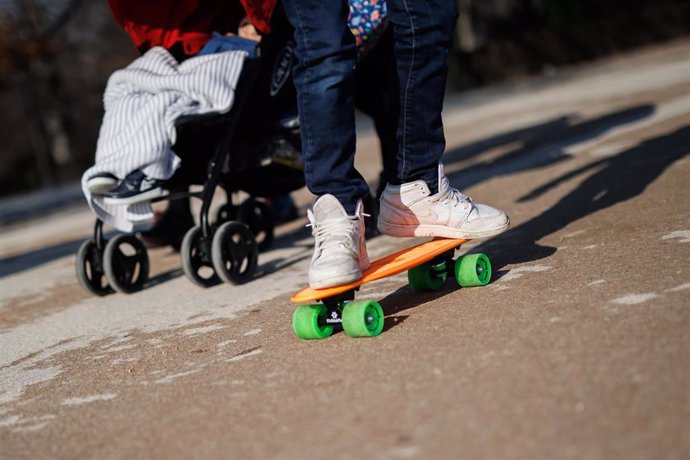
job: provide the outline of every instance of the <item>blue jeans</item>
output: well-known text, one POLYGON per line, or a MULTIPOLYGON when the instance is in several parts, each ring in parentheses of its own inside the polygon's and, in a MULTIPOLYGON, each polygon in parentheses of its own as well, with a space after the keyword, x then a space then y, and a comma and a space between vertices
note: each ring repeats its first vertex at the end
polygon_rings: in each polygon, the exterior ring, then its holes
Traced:
MULTIPOLYGON (((303 155, 306 182, 310 191, 318 196, 329 193, 336 196, 350 215, 354 212, 357 200, 368 194, 368 185, 354 167, 355 134, 353 82, 356 51, 354 39, 347 26, 348 0, 283 0, 286 14, 295 29, 296 53, 298 63, 293 69, 302 129, 303 155)), ((435 194, 437 188, 437 165, 445 148, 441 113, 447 74, 447 60, 457 15, 455 0, 388 0, 389 20, 394 32, 396 69, 399 80, 400 110, 397 126, 398 149, 394 182, 401 183, 424 179, 435 194)))

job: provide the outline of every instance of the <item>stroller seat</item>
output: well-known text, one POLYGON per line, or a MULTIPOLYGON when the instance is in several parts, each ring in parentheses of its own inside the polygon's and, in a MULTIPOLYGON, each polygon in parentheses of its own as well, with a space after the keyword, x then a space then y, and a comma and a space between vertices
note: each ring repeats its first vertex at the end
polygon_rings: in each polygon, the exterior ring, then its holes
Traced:
MULTIPOLYGON (((262 125, 256 122, 264 116, 251 99, 265 99, 271 75, 261 75, 274 70, 273 62, 264 57, 246 60, 236 88, 236 101, 227 114, 206 114, 180 118, 176 121, 177 139, 172 149, 181 160, 180 166, 164 187, 177 190, 193 184, 203 184, 201 192, 174 192, 154 201, 198 198, 202 201, 198 225, 190 229, 184 237, 180 251, 184 273, 194 283, 200 286, 209 286, 222 281, 238 284, 252 279, 258 265, 258 250, 257 235, 261 235, 259 243, 264 247, 270 244, 274 233, 269 207, 251 197, 237 207, 230 202, 223 205, 213 220, 209 215, 210 206, 217 186, 221 186, 229 197, 241 190, 255 197, 270 197, 290 192, 305 185, 299 152, 299 130, 294 126, 271 122, 262 125)), ((77 254, 77 278, 87 290, 97 295, 105 295, 115 291, 127 293, 142 289, 148 278, 149 265, 146 248, 134 234, 120 234, 108 241, 104 236, 102 220, 96 219, 93 237, 83 243, 77 254)), ((295 101, 294 94, 282 95, 284 101, 295 101)))

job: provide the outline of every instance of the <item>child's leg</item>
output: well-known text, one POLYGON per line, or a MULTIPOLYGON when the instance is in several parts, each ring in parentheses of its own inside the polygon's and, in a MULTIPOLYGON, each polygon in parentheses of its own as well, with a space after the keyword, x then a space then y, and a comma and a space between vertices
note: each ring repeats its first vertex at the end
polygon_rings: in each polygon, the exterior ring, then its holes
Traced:
POLYGON ((399 96, 398 85, 393 48, 393 41, 392 28, 388 28, 377 42, 358 63, 355 72, 355 99, 357 108, 372 118, 380 144, 383 168, 375 197, 378 199, 387 183, 396 178, 397 174, 397 141, 396 134, 399 115, 399 96))
POLYGON ((296 51, 298 63, 293 69, 294 81, 297 89, 302 139, 302 149, 306 182, 310 191, 316 195, 332 194, 341 202, 348 214, 354 214, 357 201, 368 193, 367 184, 354 168, 355 137, 353 72, 356 56, 356 48, 354 38, 347 26, 348 2, 341 0, 283 0, 286 15, 295 29, 296 51))
POLYGON ((400 115, 398 125, 398 157, 397 180, 401 183, 421 179, 427 182, 433 194, 437 186, 437 165, 446 147, 441 116, 447 76, 447 62, 457 15, 455 0, 388 0, 389 19, 393 25, 395 42, 395 54, 400 85, 400 115))
POLYGON ((367 184, 354 168, 355 137, 353 69, 356 57, 355 39, 347 26, 348 4, 346 0, 283 0, 286 13, 295 30, 297 64, 293 70, 294 81, 297 89, 302 139, 302 149, 306 180, 309 190, 319 197, 308 214, 315 240, 315 247, 309 271, 309 282, 313 288, 322 288, 342 284, 361 278, 362 272, 369 265, 364 238, 364 226, 361 200, 368 192, 367 184))
POLYGON ((445 141, 441 116, 447 73, 447 59, 457 14, 455 0, 388 0, 390 20, 394 26, 396 64, 400 86, 400 113, 397 135, 398 143, 397 176, 393 184, 387 186, 381 196, 378 227, 382 233, 398 237, 423 236, 435 236, 459 238, 484 238, 503 232, 510 226, 508 216, 502 211, 486 205, 475 205, 471 199, 451 187, 439 161, 445 149, 445 141))

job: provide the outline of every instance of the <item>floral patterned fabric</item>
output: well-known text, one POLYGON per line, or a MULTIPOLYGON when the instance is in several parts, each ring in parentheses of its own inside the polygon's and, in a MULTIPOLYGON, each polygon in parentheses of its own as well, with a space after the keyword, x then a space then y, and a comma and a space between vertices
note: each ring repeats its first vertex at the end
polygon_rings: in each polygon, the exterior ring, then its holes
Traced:
POLYGON ((375 43, 385 29, 386 23, 387 9, 385 0, 350 0, 350 14, 348 22, 351 30, 356 40, 360 57, 364 55, 375 43))

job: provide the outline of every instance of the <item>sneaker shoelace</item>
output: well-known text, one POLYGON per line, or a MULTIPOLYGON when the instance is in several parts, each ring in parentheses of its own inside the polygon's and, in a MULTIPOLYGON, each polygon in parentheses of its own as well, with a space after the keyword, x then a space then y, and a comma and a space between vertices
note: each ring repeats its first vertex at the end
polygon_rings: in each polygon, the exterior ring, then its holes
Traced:
POLYGON ((473 201, 469 196, 465 195, 455 188, 450 187, 448 180, 445 176, 441 182, 439 193, 436 196, 432 197, 432 201, 450 204, 454 207, 456 207, 462 204, 465 205, 465 208, 473 206, 473 201))
POLYGON ((358 221, 360 217, 370 217, 370 214, 362 213, 354 216, 348 216, 340 218, 334 218, 325 220, 317 224, 312 221, 305 226, 313 228, 313 234, 315 238, 316 246, 320 249, 327 249, 336 246, 343 245, 344 241, 352 242, 353 233, 353 226, 357 225, 358 221))

